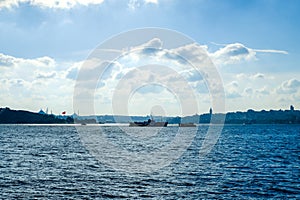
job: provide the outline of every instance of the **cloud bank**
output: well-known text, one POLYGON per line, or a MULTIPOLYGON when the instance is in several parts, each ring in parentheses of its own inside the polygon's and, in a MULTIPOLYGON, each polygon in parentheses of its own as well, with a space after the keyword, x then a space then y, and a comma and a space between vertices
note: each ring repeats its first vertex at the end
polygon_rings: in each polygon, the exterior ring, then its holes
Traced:
POLYGON ((3 8, 8 8, 17 7, 21 4, 23 3, 32 5, 33 6, 37 6, 47 8, 67 9, 73 8, 74 7, 78 5, 86 6, 93 5, 102 4, 104 0, 58 0, 60 1, 56 0, 1 0, 0 3, 0 9, 3 8))
MULTIPOLYGON (((205 55, 210 55, 219 62, 229 64, 254 60, 257 52, 276 53, 280 53, 285 54, 285 51, 266 50, 257 50, 251 49, 242 44, 236 43, 227 45, 214 52, 208 52, 208 48, 199 48, 198 44, 188 44, 171 49, 163 49, 163 41, 158 38, 153 38, 137 46, 129 48, 130 53, 126 53, 117 60, 112 63, 95 59, 67 63, 62 63, 52 58, 47 56, 29 59, 16 57, 0 53, 0 97, 2 105, 17 108, 22 105, 34 110, 53 105, 52 108, 57 107, 54 112, 59 112, 62 110, 68 110, 68 113, 72 112, 72 101, 73 91, 75 83, 81 84, 84 89, 81 95, 85 97, 96 91, 95 97, 101 106, 109 107, 114 90, 119 82, 126 77, 134 76, 133 80, 142 82, 146 77, 148 82, 155 84, 158 75, 149 70, 132 73, 139 66, 143 66, 150 63, 154 65, 159 66, 156 71, 160 71, 165 70, 163 66, 166 66, 176 71, 172 74, 165 72, 159 75, 160 79, 163 83, 170 83, 177 88, 181 88, 182 82, 178 81, 178 77, 183 78, 188 85, 202 98, 201 102, 207 107, 210 102, 208 85, 207 80, 211 80, 213 86, 213 78, 210 78, 207 74, 205 55), (78 73, 85 62, 86 68, 82 73, 86 74, 90 78, 86 79, 78 80, 78 73), (192 67, 188 61, 203 64, 200 73, 192 67), (98 72, 99 69, 108 66, 100 79, 98 72), (93 84, 98 81, 98 85, 93 84)), ((287 94, 291 96, 286 102, 291 102, 298 98, 300 94, 300 81, 297 79, 275 79, 269 74, 257 72, 237 74, 232 72, 229 79, 224 81, 226 98, 236 106, 241 107, 256 102, 266 103, 271 102, 276 105, 278 98, 286 98, 287 94), (242 104, 240 102, 247 102, 242 104)), ((163 87, 154 86, 141 87, 134 101, 142 105, 146 100, 153 99, 152 105, 158 102, 155 99, 155 95, 162 97, 167 94, 170 95, 163 87)), ((167 105, 171 100, 175 102, 174 97, 170 98, 161 98, 159 102, 163 102, 167 105)), ((128 88, 136 86, 136 82, 132 82, 132 85, 128 85, 128 88)), ((111 111, 105 110, 106 114, 111 111)), ((183 90, 182 93, 188 90, 183 90)))
POLYGON ((0 95, 1 103, 0 107, 11 107, 17 109, 28 109, 33 111, 37 111, 41 108, 50 107, 55 113, 59 113, 66 108, 70 110, 69 106, 73 90, 73 80, 66 79, 67 71, 60 66, 65 64, 63 63, 59 63, 54 59, 47 56, 29 59, 16 57, 0 53, 0 95))
MULTIPOLYGON (((21 4, 27 4, 44 8, 59 9, 70 9, 77 6, 82 6, 97 5, 101 4, 105 1, 103 0, 1 0, 0 3, 0 9, 2 8, 6 8, 10 9, 14 7, 18 7, 21 4)), ((158 4, 158 0, 129 0, 128 5, 129 9, 134 10, 144 5, 151 4, 158 4)))

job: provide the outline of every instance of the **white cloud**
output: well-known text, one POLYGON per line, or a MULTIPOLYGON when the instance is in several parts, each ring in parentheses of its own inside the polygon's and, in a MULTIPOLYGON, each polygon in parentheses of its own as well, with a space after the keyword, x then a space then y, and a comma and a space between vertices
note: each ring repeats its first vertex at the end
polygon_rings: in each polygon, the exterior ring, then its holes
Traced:
MULTIPOLYGON (((205 66, 207 62, 206 55, 210 55, 214 54, 215 58, 219 59, 229 60, 228 64, 251 61, 256 60, 257 53, 280 53, 285 54, 285 51, 258 50, 249 48, 241 44, 237 44, 227 45, 214 53, 208 53, 208 47, 194 43, 180 46, 173 49, 163 49, 163 42, 158 38, 154 38, 144 43, 128 49, 133 51, 125 54, 121 61, 123 66, 117 74, 110 77, 118 77, 117 81, 121 80, 125 76, 134 80, 140 80, 142 77, 150 79, 147 73, 143 72, 133 77, 129 77, 127 73, 134 69, 149 63, 157 64, 163 66, 167 66, 176 71, 178 76, 162 76, 162 81, 173 83, 176 87, 181 88, 180 82, 177 82, 178 77, 183 77, 188 84, 199 96, 211 94, 212 83, 209 88, 207 80, 213 81, 214 77, 209 77, 210 73, 203 72, 209 72, 205 66), (199 72, 190 65, 195 62, 200 68, 199 72), (153 49, 142 50, 146 47, 153 47, 153 49)), ((275 101, 278 95, 274 92, 279 80, 285 79, 275 79, 273 75, 269 73, 264 73, 256 72, 254 73, 249 73, 233 74, 229 73, 229 78, 222 74, 224 79, 230 83, 225 85, 225 94, 230 106, 228 107, 246 109, 250 106, 256 108, 275 107, 279 104, 275 101)), ((140 96, 140 101, 146 102, 146 96, 143 95, 156 93, 160 91, 153 87, 148 87, 141 89, 142 96, 140 96)), ((114 87, 110 83, 101 88, 101 96, 108 94, 107 91, 108 88, 113 89, 114 87)), ((129 83, 126 87, 127 89, 138 83, 133 81, 131 86, 129 83)), ((105 99, 112 99, 108 95, 105 99)), ((163 69, 157 68, 158 71, 163 69)))
POLYGON ((45 73, 41 72, 38 72, 36 76, 37 79, 49 79, 53 78, 58 74, 54 71, 45 73))
MULTIPOLYGON (((145 94, 156 94, 163 91, 164 84, 173 89, 175 94, 183 96, 186 102, 194 97, 190 97, 192 92, 196 92, 199 87, 197 83, 203 80, 204 75, 206 79, 205 73, 199 72, 192 66, 188 62, 184 62, 184 59, 189 59, 201 66, 204 67, 206 61, 205 56, 207 54, 205 49, 201 49, 195 44, 191 44, 178 47, 174 49, 161 49, 163 42, 158 38, 154 38, 137 46, 128 48, 129 52, 124 52, 121 57, 116 60, 114 64, 110 66, 101 78, 98 71, 108 64, 103 61, 92 62, 88 60, 81 64, 84 68, 80 69, 79 76, 76 81, 76 85, 79 87, 78 96, 79 102, 82 98, 91 97, 95 91, 95 84, 101 80, 101 87, 96 88, 97 97, 101 103, 109 98, 112 102, 114 92, 118 91, 123 95, 131 93, 137 88, 142 87, 138 92, 143 95, 144 102, 149 102, 145 94), (162 87, 146 87, 147 84, 162 85, 162 87)), ((74 79, 78 67, 74 66, 69 69, 66 77, 74 79)), ((206 85, 202 82, 202 92, 208 92, 206 85)), ((122 102, 126 97, 118 98, 122 102)), ((192 104, 189 104, 193 110, 192 104)), ((194 114, 195 110, 190 112, 194 114)))
POLYGON ((4 79, 23 79, 23 80, 31 82, 40 75, 44 75, 47 73, 52 73, 57 66, 57 64, 55 60, 47 56, 31 59, 20 58, 7 55, 0 53, 0 66, 1 78, 4 79))
POLYGON ((0 9, 3 8, 10 8, 18 5, 18 3, 21 3, 25 1, 17 0, 1 0, 0 3, 0 9))
POLYGON ((233 81, 227 85, 227 87, 234 88, 238 88, 239 85, 238 84, 236 81, 233 81))
POLYGON ((243 93, 247 96, 251 96, 253 93, 253 89, 249 87, 245 88, 243 93))
POLYGON ((128 5, 128 7, 129 9, 134 11, 135 10, 138 8, 139 8, 144 5, 149 4, 156 4, 156 5, 158 4, 158 0, 129 0, 128 5))
POLYGON ((10 67, 14 65, 15 58, 11 56, 5 55, 1 53, 0 54, 0 68, 3 67, 10 67))
POLYGON ((295 93, 299 90, 300 86, 300 81, 296 79, 289 79, 291 80, 284 81, 276 90, 277 93, 280 94, 290 94, 295 93))
POLYGON ((173 53, 180 56, 182 60, 183 59, 184 59, 188 62, 196 63, 198 62, 201 66, 205 66, 206 65, 208 60, 207 59, 208 53, 204 47, 200 45, 195 43, 190 43, 192 44, 185 45, 171 50, 171 53, 173 53))
POLYGON ((256 98, 256 99, 262 97, 264 95, 270 95, 271 93, 269 89, 265 86, 264 87, 256 89, 254 89, 250 87, 245 88, 244 91, 243 91, 241 96, 247 97, 256 98))
MULTIPOLYGON (((217 71, 211 68, 211 64, 207 51, 207 46, 202 46, 195 43, 191 43, 186 45, 179 46, 173 49, 161 49, 163 43, 164 42, 157 38, 154 38, 149 41, 144 43, 137 47, 131 48, 136 51, 127 55, 127 57, 131 59, 125 59, 127 60, 136 61, 128 65, 128 63, 124 64, 125 65, 134 68, 138 66, 142 66, 141 62, 143 62, 146 60, 150 63, 156 64, 163 66, 168 66, 177 72, 179 76, 183 77, 196 91, 200 91, 202 93, 207 93, 208 89, 207 88, 209 84, 210 93, 218 93, 220 90, 220 84, 222 83, 217 82, 216 73, 217 71), (146 47, 155 47, 152 49, 142 49, 146 47), (206 84, 203 85, 203 79, 206 79, 206 84), (135 50, 140 49, 139 52, 135 50)), ((176 82, 177 77, 170 77, 170 81, 176 82)))
POLYGON ((225 93, 227 98, 232 99, 241 97, 241 95, 239 91, 239 84, 235 81, 233 81, 231 82, 225 86, 225 93))
POLYGON ((265 77, 265 75, 261 73, 258 73, 250 77, 253 79, 264 79, 265 77))
POLYGON ((234 44, 229 44, 222 48, 221 48, 215 52, 210 54, 215 62, 216 64, 221 65, 232 64, 237 63, 243 61, 247 61, 255 59, 256 52, 251 49, 248 48, 242 44, 238 43, 232 43, 234 44))
POLYGON ((266 76, 267 75, 261 73, 251 74, 239 73, 241 74, 237 74, 236 77, 237 79, 242 80, 248 80, 255 81, 267 79, 272 79, 272 77, 266 76))
MULTIPOLYGON (((131 79, 123 85, 126 89, 130 89, 142 86, 144 82, 156 84, 161 82, 166 85, 176 89, 174 93, 179 94, 188 100, 190 94, 186 92, 191 89, 199 95, 203 95, 209 96, 208 93, 214 93, 220 85, 214 85, 214 78, 211 74, 207 66, 209 66, 207 56, 208 54, 206 46, 201 46, 195 43, 185 45, 172 49, 162 49, 163 41, 158 38, 154 38, 135 47, 128 48, 129 52, 124 53, 121 57, 112 63, 94 58, 88 60, 71 63, 66 67, 59 67, 63 63, 58 63, 52 58, 46 56, 32 59, 20 58, 0 53, 0 70, 2 77, 0 77, 0 93, 1 105, 18 106, 18 101, 26 102, 29 108, 40 109, 36 106, 53 106, 59 109, 69 108, 68 113, 72 112, 72 100, 74 87, 75 83, 84 89, 79 93, 82 97, 93 96, 94 92, 98 100, 100 106, 107 105, 108 100, 112 100, 114 92, 120 82, 127 79, 131 79), (134 73, 130 72, 147 65, 149 66, 148 71, 144 69, 134 73), (101 78, 99 72, 105 68, 106 71, 101 78), (81 77, 78 77, 78 71, 81 71, 81 77), (198 65, 196 69, 191 63, 198 65), (149 47, 149 51, 143 51, 149 47), (149 63, 153 64, 153 68, 149 63)), ((269 81, 271 74, 253 73, 248 74, 230 74, 229 83, 225 87, 226 96, 230 101, 235 102, 250 101, 254 99, 258 101, 265 99, 265 102, 273 98, 276 94, 299 94, 300 81, 296 79, 292 79, 284 82, 275 90, 278 85, 274 86, 274 81, 269 81)), ((225 59, 229 58, 230 61, 238 61, 255 59, 256 50, 250 49, 242 45, 237 45, 233 44, 223 48, 213 53, 218 59, 225 59)), ((163 96, 167 91, 161 87, 142 87, 139 92, 139 101, 148 102, 147 94, 163 96)))
POLYGON ((0 9, 3 8, 10 8, 18 6, 23 3, 27 3, 31 5, 36 6, 47 8, 70 9, 78 5, 88 6, 89 5, 95 5, 103 3, 104 0, 58 0, 60 1, 56 0, 1 0, 0 5, 0 9))
POLYGON ((13 72, 18 72, 18 70, 22 69, 22 71, 19 71, 20 75, 25 75, 21 73, 29 73, 36 69, 43 70, 53 69, 56 65, 56 63, 54 59, 47 56, 37 58, 33 59, 29 59, 19 58, 8 55, 7 55, 0 53, 0 69, 10 72, 15 71, 13 72))
POLYGON ((253 49, 255 52, 266 53, 275 53, 284 54, 288 54, 288 52, 287 51, 279 50, 269 50, 265 49, 267 50, 253 49))
POLYGON ((34 59, 28 59, 18 58, 0 53, 0 68, 3 67, 16 67, 21 65, 28 66, 34 66, 37 68, 41 67, 42 68, 51 68, 55 66, 56 64, 54 60, 54 59, 51 58, 46 56, 45 57, 41 57, 34 59))
POLYGON ((223 65, 241 63, 239 62, 248 61, 257 60, 256 55, 258 53, 271 53, 288 54, 288 52, 286 51, 265 49, 267 50, 261 49, 252 49, 240 43, 231 43, 233 44, 221 45, 225 47, 223 47, 213 53, 209 53, 215 63, 219 65, 223 65))
POLYGON ((180 74, 189 82, 198 82, 202 80, 203 80, 203 78, 201 74, 196 70, 194 69, 190 69, 192 70, 185 70, 180 74))
POLYGON ((255 92, 260 95, 269 95, 270 94, 270 90, 266 88, 268 87, 265 86, 264 87, 256 90, 255 92))
POLYGON ((79 61, 81 62, 76 62, 71 65, 67 70, 65 74, 65 76, 67 79, 76 80, 78 73, 78 72, 80 68, 84 62, 85 61, 79 61))
POLYGON ((144 44, 140 46, 143 48, 156 48, 161 49, 163 44, 164 43, 160 40, 162 39, 156 38, 154 38, 144 44))
POLYGON ((67 103, 66 99, 71 98, 73 93, 74 81, 65 78, 65 70, 58 68, 63 63, 58 63, 52 58, 46 56, 32 59, 20 58, 4 54, 0 54, 0 71, 1 75, 0 80, 0 100, 1 98, 0 106, 8 106, 17 109, 26 109, 36 111, 42 107, 50 106, 57 114, 59 112, 67 107, 69 111, 72 111, 71 106, 72 106, 71 99, 67 103))
POLYGON ((147 4, 150 3, 154 4, 158 4, 158 0, 145 0, 146 5, 147 4))
POLYGON ((128 8, 131 10, 135 10, 137 8, 141 6, 140 2, 137 0, 130 0, 128 4, 128 8))
MULTIPOLYGON (((33 6, 36 6, 44 8, 59 9, 70 9, 76 6, 82 6, 97 5, 101 4, 105 1, 103 0, 1 0, 0 3, 0 9, 2 8, 6 8, 10 9, 14 7, 18 7, 20 4, 24 3, 29 4, 33 6)), ((158 0, 129 0, 128 5, 129 9, 134 10, 144 5, 150 4, 154 4, 156 5, 158 4, 158 0)))

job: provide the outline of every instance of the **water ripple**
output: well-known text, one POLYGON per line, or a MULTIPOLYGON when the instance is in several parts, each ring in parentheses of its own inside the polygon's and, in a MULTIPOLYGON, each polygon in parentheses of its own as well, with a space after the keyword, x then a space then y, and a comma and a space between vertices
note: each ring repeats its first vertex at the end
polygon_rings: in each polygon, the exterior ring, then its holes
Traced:
MULTIPOLYGON (((210 199, 214 198, 229 199, 256 199, 261 198, 266 199, 271 198, 284 199, 288 198, 300 199, 300 171, 299 162, 300 126, 294 125, 275 125, 225 126, 219 141, 212 151, 205 157, 200 160, 198 153, 208 126, 201 126, 191 145, 180 158, 170 165, 158 171, 148 174, 138 173, 134 174, 116 171, 98 162, 82 144, 75 128, 71 126, 36 126, 0 125, 0 199, 7 199, 23 198, 28 199, 98 199, 107 198, 126 199, 130 198, 147 199, 210 199)), ((106 133, 111 141, 129 150, 137 152, 150 152, 167 144, 173 139, 176 133, 173 128, 167 129, 160 135, 155 135, 146 132, 151 129, 142 129, 147 137, 135 137, 134 134, 143 134, 136 129, 132 129, 130 135, 122 134, 117 127, 105 127, 106 133)))

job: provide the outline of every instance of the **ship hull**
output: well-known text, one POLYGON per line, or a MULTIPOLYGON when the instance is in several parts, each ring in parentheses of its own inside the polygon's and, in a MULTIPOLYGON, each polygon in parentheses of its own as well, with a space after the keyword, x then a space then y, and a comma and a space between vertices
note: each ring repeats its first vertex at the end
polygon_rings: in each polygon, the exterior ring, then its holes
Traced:
POLYGON ((168 123, 169 122, 152 122, 148 123, 140 122, 132 122, 128 125, 131 127, 167 127, 168 123))
POLYGON ((182 127, 196 127, 196 125, 192 123, 181 123, 177 126, 182 127))

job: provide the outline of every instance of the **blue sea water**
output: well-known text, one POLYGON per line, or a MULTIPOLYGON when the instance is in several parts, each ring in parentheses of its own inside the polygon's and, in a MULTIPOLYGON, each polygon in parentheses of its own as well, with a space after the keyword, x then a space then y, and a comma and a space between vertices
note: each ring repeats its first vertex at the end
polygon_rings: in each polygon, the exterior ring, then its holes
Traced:
MULTIPOLYGON (((208 126, 200 126, 191 144, 180 157, 169 165, 150 173, 134 173, 116 170, 112 167, 104 164, 89 153, 88 149, 83 144, 75 126, 0 125, 0 199, 13 199, 17 198, 32 199, 91 199, 120 198, 179 199, 183 198, 192 199, 282 199, 291 198, 300 200, 300 125, 225 125, 217 143, 214 147, 204 158, 200 158, 198 154, 208 126)), ((112 143, 137 153, 150 151, 173 139, 176 133, 176 128, 167 126, 162 135, 151 135, 151 128, 127 127, 126 131, 136 134, 145 135, 150 135, 148 138, 131 139, 135 135, 122 134, 122 129, 115 127, 102 127, 102 133, 106 134, 112 143)), ((85 126, 87 132, 97 132, 100 128, 85 126)))

